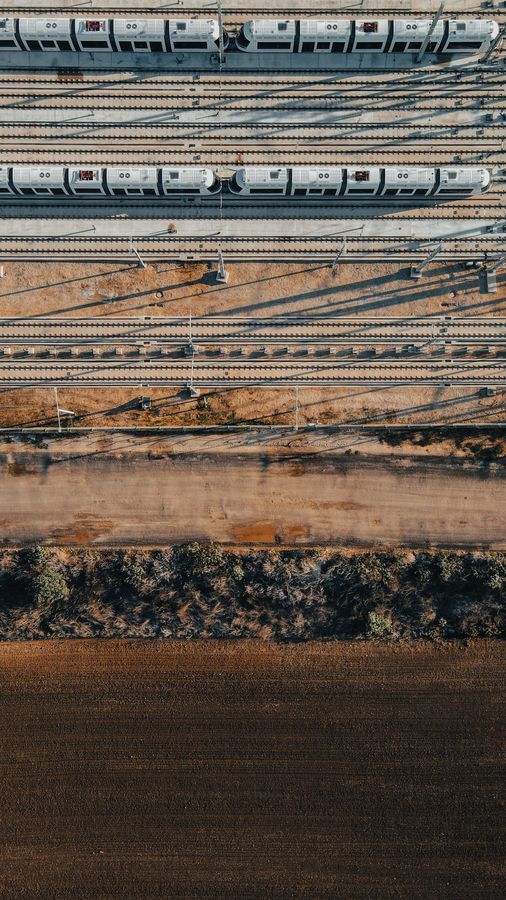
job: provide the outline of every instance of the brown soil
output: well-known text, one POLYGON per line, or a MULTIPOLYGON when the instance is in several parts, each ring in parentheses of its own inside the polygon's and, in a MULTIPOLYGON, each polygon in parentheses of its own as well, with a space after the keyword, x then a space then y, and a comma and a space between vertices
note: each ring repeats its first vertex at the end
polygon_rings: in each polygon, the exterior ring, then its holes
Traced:
POLYGON ((250 642, 219 644, 118 641, 71 641, 0 645, 0 750, 2 789, 0 892, 3 898, 121 898, 178 898, 273 898, 405 900, 493 900, 502 896, 501 840, 504 836, 504 812, 501 804, 505 647, 499 642, 477 642, 469 646, 312 645, 286 648, 250 642))

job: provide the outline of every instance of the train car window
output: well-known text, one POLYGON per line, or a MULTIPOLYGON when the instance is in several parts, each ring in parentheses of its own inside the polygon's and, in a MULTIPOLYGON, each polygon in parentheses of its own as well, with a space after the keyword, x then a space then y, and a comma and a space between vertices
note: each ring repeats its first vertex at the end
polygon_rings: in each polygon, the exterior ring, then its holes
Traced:
POLYGON ((81 43, 83 49, 108 49, 109 47, 107 41, 103 41, 83 40, 81 43))
POLYGON ((79 181, 84 182, 94 181, 93 180, 94 173, 93 170, 79 170, 78 177, 79 181))
POLYGON ((187 41, 174 41, 173 44, 174 49, 207 49, 207 42, 197 41, 193 42, 187 41))
POLYGON ((322 192, 320 188, 314 189, 316 188, 312 188, 308 189, 308 191, 309 194, 317 194, 321 195, 322 192))
POLYGON ((186 29, 186 23, 182 22, 178 22, 176 25, 176 30, 181 31, 185 31, 186 29))
POLYGON ((51 40, 42 40, 41 43, 42 47, 48 48, 51 49, 55 49, 55 41, 51 40))
POLYGON ((362 29, 364 33, 377 33, 378 31, 378 23, 376 22, 364 22, 362 29))
POLYGON ((357 182, 366 182, 370 180, 370 173, 366 170, 357 170, 359 171, 355 171, 354 175, 356 183, 357 182))
POLYGON ((448 43, 447 50, 457 49, 480 49, 482 45, 482 41, 455 41, 451 39, 448 43))
POLYGON ((54 195, 58 195, 58 196, 67 194, 63 188, 54 188, 52 192, 54 195))
POLYGON ((154 189, 151 188, 147 188, 144 190, 144 194, 150 196, 155 196, 157 195, 157 191, 154 189))
POLYGON ((85 30, 87 33, 98 32, 100 31, 100 21, 93 20, 85 21, 85 30))
POLYGON ((413 189, 409 188, 403 188, 405 189, 400 189, 399 193, 402 194, 408 194, 412 195, 413 193, 413 189))
POLYGON ((275 50, 277 49, 282 50, 287 49, 291 49, 291 42, 276 42, 264 41, 260 41, 256 44, 259 50, 268 50, 270 49, 275 50))
POLYGON ((69 42, 65 41, 58 41, 58 46, 61 51, 68 51, 72 50, 72 48, 69 42))
POLYGON ((152 42, 151 44, 151 48, 154 52, 163 51, 163 46, 161 42, 152 42))
POLYGON ((301 52, 313 52, 314 50, 314 42, 303 42, 302 45, 301 52))
POLYGON ((130 51, 132 50, 132 46, 131 42, 125 41, 120 41, 120 50, 123 51, 130 51))
POLYGON ((382 49, 384 45, 383 41, 378 42, 374 41, 358 41, 355 45, 356 50, 357 49, 369 50, 374 49, 382 49))
POLYGON ((398 189, 394 189, 390 188, 384 191, 384 195, 391 195, 389 196, 397 195, 398 191, 398 189))
MULTIPOLYGON (((180 194, 184 191, 180 188, 174 188, 172 189, 168 187, 164 187, 164 195, 176 194, 180 194)), ((185 194, 198 194, 201 192, 197 189, 184 189, 185 194)))
POLYGON ((27 43, 30 50, 36 50, 40 49, 40 46, 38 41, 32 40, 28 40, 27 43))
POLYGON ((457 22, 456 25, 456 30, 459 31, 465 31, 466 29, 466 24, 462 22, 457 22))
POLYGON ((340 53, 344 52, 344 43, 342 43, 334 42, 332 46, 332 52, 335 53, 340 53))
POLYGON ((424 196, 428 194, 429 188, 425 189, 418 189, 415 191, 415 195, 418 196, 424 196))
POLYGON ((304 188, 297 188, 293 191, 293 195, 296 196, 304 196, 306 193, 306 189, 304 188))
POLYGON ((136 50, 141 50, 149 48, 147 42, 141 41, 136 41, 134 45, 134 46, 136 50))
POLYGON ((284 190, 281 188, 250 188, 250 194, 273 194, 280 195, 284 194, 284 190))
POLYGON ((287 24, 285 23, 278 23, 278 31, 287 31, 287 24))
POLYGON ((395 53, 400 52, 404 52, 406 48, 406 43, 404 42, 395 42, 393 46, 393 52, 395 53))
POLYGON ((348 193, 355 194, 368 194, 370 195, 375 193, 375 188, 356 188, 352 187, 354 188, 348 188, 348 193))
POLYGON ((336 194, 336 190, 334 189, 326 189, 323 191, 323 195, 326 196, 335 196, 336 194))
POLYGON ((450 170, 447 174, 449 180, 455 180, 457 177, 457 172, 451 171, 450 170))
POLYGON ((409 49, 412 50, 417 50, 421 48, 422 44, 420 41, 411 41, 409 45, 409 49))
POLYGON ((270 173, 270 177, 272 180, 276 180, 280 178, 279 177, 280 173, 276 170, 271 170, 270 173))
POLYGON ((179 172, 177 171, 170 171, 170 178, 175 180, 179 179, 179 172))
POLYGON ((326 50, 330 49, 330 43, 328 42, 317 42, 316 46, 317 50, 326 50))
POLYGON ((16 48, 17 46, 14 40, 0 40, 0 48, 16 48))

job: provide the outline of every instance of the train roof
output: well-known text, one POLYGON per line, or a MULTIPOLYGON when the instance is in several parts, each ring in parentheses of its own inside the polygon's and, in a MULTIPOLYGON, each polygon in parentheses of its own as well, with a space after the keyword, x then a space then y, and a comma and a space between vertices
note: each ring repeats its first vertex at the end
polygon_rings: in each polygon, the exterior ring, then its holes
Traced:
POLYGON ((215 174, 213 170, 209 168, 197 167, 172 167, 166 166, 161 168, 162 178, 162 183, 166 186, 171 185, 182 188, 193 188, 210 187, 213 183, 215 179, 215 174))
POLYGON ((129 40, 144 39, 148 40, 163 37, 165 29, 165 23, 163 19, 114 19, 114 34, 121 39, 129 40))
POLYGON ((71 31, 71 20, 68 18, 46 18, 33 17, 29 18, 19 18, 19 31, 22 37, 40 40, 46 39, 50 40, 69 39, 71 31))
POLYGON ((107 182, 110 188, 115 188, 134 189, 148 187, 156 187, 157 181, 157 167, 107 167, 107 182))
POLYGON ((17 166, 13 167, 13 178, 14 184, 32 188, 63 188, 65 168, 61 166, 48 166, 17 166))
POLYGON ((201 37, 206 38, 210 35, 216 39, 219 39, 219 27, 217 19, 169 19, 169 31, 172 38, 183 39, 187 36, 190 38, 196 38, 201 37))
POLYGON ((320 188, 324 188, 330 186, 340 186, 342 182, 342 167, 293 167, 292 172, 293 186, 320 188))

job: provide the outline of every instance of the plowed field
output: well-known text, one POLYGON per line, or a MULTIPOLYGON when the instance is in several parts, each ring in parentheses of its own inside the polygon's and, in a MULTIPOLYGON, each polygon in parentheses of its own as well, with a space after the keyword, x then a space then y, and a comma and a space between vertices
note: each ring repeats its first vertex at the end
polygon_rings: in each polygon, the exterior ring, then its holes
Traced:
POLYGON ((0 895, 4 898, 117 898, 238 899, 325 898, 492 900, 501 895, 501 843, 504 837, 504 811, 500 800, 506 648, 498 642, 445 648, 334 644, 281 647, 258 643, 174 643, 131 641, 71 641, 0 645, 0 895))

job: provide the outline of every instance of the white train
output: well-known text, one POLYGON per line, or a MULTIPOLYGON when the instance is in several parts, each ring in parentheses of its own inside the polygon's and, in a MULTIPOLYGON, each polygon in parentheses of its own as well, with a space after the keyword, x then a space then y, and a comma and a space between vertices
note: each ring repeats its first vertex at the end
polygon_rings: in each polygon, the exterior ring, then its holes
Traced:
POLYGON ((223 191, 248 198, 261 197, 310 198, 314 200, 326 198, 356 201, 379 197, 383 200, 461 198, 485 192, 491 183, 490 172, 485 168, 462 167, 439 167, 431 168, 409 167, 247 167, 238 169, 229 180, 223 181, 211 168, 145 167, 10 166, 0 166, 0 197, 27 197, 43 199, 66 196, 100 198, 211 197, 223 191))
MULTIPOLYGON (((352 53, 356 52, 387 53, 415 53, 420 49, 431 25, 431 18, 423 19, 361 19, 357 20, 339 19, 263 19, 248 21, 241 28, 236 39, 236 45, 240 51, 251 52, 273 51, 288 53, 352 53)), ((437 22, 426 49, 430 53, 470 53, 487 49, 499 33, 499 24, 493 20, 448 19, 437 22)))
MULTIPOLYGON (((0 50, 47 51, 109 51, 142 52, 216 51, 219 45, 219 30, 218 21, 214 19, 97 19, 91 17, 87 19, 53 18, 0 18, 0 50)), ((224 47, 228 46, 229 41, 228 34, 224 30, 223 35, 224 47)))
MULTIPOLYGON (((217 19, 123 19, 93 18, 91 13, 87 19, 29 17, 25 18, 0 18, 0 50, 45 51, 97 51, 152 52, 215 51, 219 44, 219 27, 217 19)), ((413 53, 419 50, 431 24, 431 18, 423 19, 259 19, 244 23, 237 34, 235 45, 240 51, 251 52, 275 51, 289 53, 348 53, 361 52, 384 53, 413 53)), ((438 22, 427 46, 428 53, 469 53, 486 50, 499 33, 499 24, 493 20, 447 19, 438 22)), ((223 30, 224 48, 230 47, 229 35, 223 30)))
POLYGON ((221 191, 221 181, 213 170, 207 168, 147 167, 69 167, 49 166, 0 166, 0 196, 16 195, 43 198, 70 196, 77 197, 127 197, 134 198, 149 197, 190 196, 194 195, 211 196, 221 191))
POLYGON ((461 167, 438 167, 432 168, 410 167, 290 167, 244 167, 235 172, 229 183, 231 193, 247 196, 321 197, 359 200, 379 197, 383 199, 438 198, 456 198, 482 193, 489 187, 491 180, 490 172, 483 168, 461 167))

